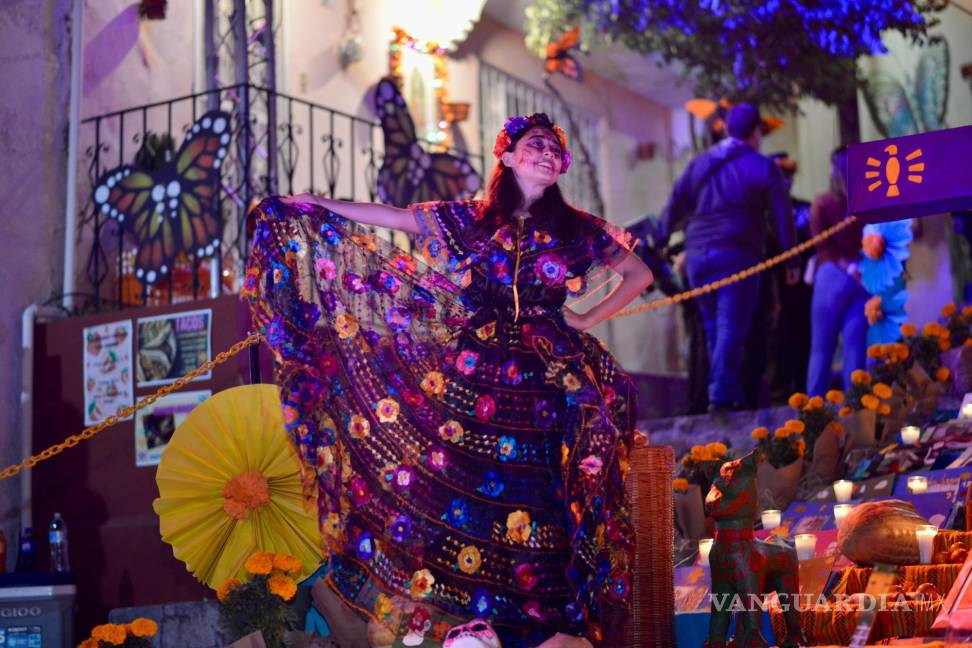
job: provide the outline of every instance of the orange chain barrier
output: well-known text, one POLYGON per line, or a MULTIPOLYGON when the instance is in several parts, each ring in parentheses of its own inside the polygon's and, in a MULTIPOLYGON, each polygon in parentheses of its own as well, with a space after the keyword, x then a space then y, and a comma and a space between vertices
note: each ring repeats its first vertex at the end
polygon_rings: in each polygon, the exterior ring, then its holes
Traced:
POLYGON ((857 216, 849 215, 843 220, 810 239, 771 258, 732 275, 697 288, 668 297, 652 301, 648 303, 623 309, 611 316, 608 320, 650 311, 677 303, 703 295, 748 278, 780 264, 798 255, 839 232, 857 221, 857 216))
POLYGON ((171 383, 162 387, 156 392, 138 401, 133 406, 125 407, 95 426, 88 427, 79 433, 68 437, 62 442, 51 446, 17 464, 11 465, 0 472, 0 481, 15 476, 25 469, 32 468, 38 463, 61 453, 64 449, 73 447, 112 426, 162 397, 185 386, 198 376, 204 374, 233 357, 246 348, 261 341, 261 336, 256 333, 236 343, 229 349, 218 354, 214 359, 210 360, 171 383))
MULTIPOLYGON (((247 338, 234 344, 231 348, 219 354, 199 367, 137 402, 135 405, 124 408, 97 425, 86 428, 79 433, 68 437, 62 442, 49 447, 37 454, 29 457, 18 464, 11 465, 0 472, 0 481, 19 474, 22 470, 32 468, 38 463, 61 453, 64 449, 73 447, 112 426, 162 397, 185 386, 198 376, 225 362, 246 348, 262 340, 261 334, 254 333, 247 338)), ((840 222, 808 240, 772 258, 725 278, 679 294, 621 310, 608 320, 653 310, 694 298, 748 278, 782 263, 805 251, 849 226, 858 219, 851 214, 840 222)))

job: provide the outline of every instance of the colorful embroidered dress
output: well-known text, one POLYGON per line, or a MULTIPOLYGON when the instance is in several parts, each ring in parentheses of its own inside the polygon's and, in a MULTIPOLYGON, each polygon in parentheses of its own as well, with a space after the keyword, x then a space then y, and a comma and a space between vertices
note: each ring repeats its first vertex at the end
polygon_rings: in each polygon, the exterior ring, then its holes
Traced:
POLYGON ((243 293, 277 358, 285 420, 306 467, 306 479, 318 489, 322 533, 331 557, 330 585, 348 604, 380 621, 388 621, 398 599, 457 619, 486 618, 493 623, 507 647, 536 644, 558 631, 589 636, 597 645, 622 646, 629 610, 633 541, 623 483, 636 414, 633 386, 598 340, 566 325, 561 312, 567 295, 584 293, 587 281, 628 252, 599 219, 585 214, 581 236, 561 242, 529 219, 502 227, 485 241, 468 238, 484 205, 477 201, 419 204, 413 208, 424 234, 416 238, 423 263, 340 216, 320 208, 289 206, 271 197, 256 208, 257 225, 243 293))

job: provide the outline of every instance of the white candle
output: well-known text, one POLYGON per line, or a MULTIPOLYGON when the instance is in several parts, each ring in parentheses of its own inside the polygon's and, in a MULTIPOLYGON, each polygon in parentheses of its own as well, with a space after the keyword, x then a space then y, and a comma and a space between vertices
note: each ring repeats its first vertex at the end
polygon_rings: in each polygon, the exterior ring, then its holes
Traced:
POLYGON ((709 567, 709 556, 714 540, 711 538, 707 538, 703 539, 700 539, 698 543, 700 562, 702 566, 709 567))
POLYGON ((761 518, 763 529, 768 530, 774 529, 780 526, 781 522, 781 510, 768 509, 770 510, 764 510, 761 514, 761 518))
POLYGON ((799 560, 809 560, 815 557, 816 538, 814 534, 797 534, 794 538, 796 546, 797 555, 799 560))
POLYGON ((967 403, 961 406, 961 414, 962 418, 972 419, 972 403, 967 403))
POLYGON ((849 504, 836 504, 834 507, 834 515, 836 527, 839 528, 842 524, 844 519, 849 512, 853 509, 853 505, 849 504))
POLYGON ((933 525, 922 525, 917 527, 916 534, 919 547, 920 560, 921 564, 930 564, 933 552, 934 539, 938 532, 938 528, 933 525))
POLYGON ((920 429, 915 426, 904 426, 900 432, 903 445, 914 445, 918 442, 920 434, 920 429))
POLYGON ((907 484, 909 491, 913 494, 918 494, 925 493, 928 485, 927 478, 924 476, 912 476, 907 479, 907 484))
POLYGON ((842 503, 846 503, 851 500, 853 489, 853 482, 846 480, 839 480, 834 482, 833 487, 837 502, 842 503))

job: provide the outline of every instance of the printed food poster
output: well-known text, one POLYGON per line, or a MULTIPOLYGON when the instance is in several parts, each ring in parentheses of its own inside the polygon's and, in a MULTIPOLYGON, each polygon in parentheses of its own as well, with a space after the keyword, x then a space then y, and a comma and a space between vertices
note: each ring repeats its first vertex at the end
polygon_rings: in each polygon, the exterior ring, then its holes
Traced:
MULTIPOLYGON (((137 319, 138 334, 136 363, 137 383, 139 387, 166 384, 199 367, 211 358, 211 329, 212 313, 210 309, 205 309, 137 319)), ((211 378, 211 373, 205 373, 195 380, 206 380, 211 378)))
POLYGON ((83 329, 83 361, 85 425, 98 424, 121 409, 133 405, 132 320, 124 320, 83 329))
POLYGON ((158 465, 162 454, 176 429, 193 409, 212 395, 211 390, 202 390, 187 392, 179 392, 167 395, 136 413, 135 418, 135 454, 136 466, 153 466, 158 465))

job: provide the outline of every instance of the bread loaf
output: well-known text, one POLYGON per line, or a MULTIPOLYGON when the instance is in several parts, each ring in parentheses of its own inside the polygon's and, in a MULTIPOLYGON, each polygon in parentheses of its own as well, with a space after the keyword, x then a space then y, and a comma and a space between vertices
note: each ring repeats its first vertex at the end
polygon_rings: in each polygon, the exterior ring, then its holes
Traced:
POLYGON ((911 503, 899 500, 882 500, 858 504, 846 517, 838 531, 838 546, 843 554, 858 565, 866 566, 881 562, 898 565, 908 565, 919 564, 920 560, 917 538, 915 532, 918 526, 928 524, 916 511, 911 503))

